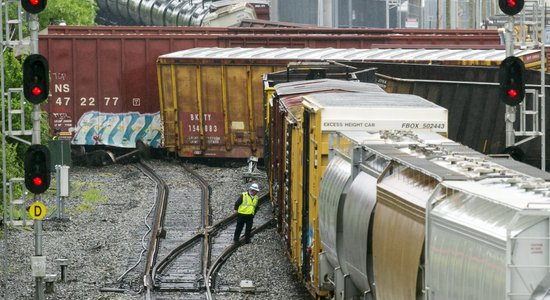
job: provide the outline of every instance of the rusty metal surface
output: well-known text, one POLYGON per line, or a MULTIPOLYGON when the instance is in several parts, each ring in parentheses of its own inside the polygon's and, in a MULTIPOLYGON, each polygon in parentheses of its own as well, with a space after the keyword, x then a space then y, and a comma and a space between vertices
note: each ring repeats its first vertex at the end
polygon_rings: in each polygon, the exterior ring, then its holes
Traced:
POLYGON ((167 149, 177 151, 180 156, 185 157, 201 156, 206 157, 225 157, 246 158, 252 155, 259 157, 263 156, 264 115, 263 106, 262 74, 272 72, 286 65, 255 65, 224 63, 199 64, 187 63, 181 60, 176 63, 167 62, 160 57, 159 62, 159 81, 161 85, 160 93, 165 134, 164 142, 167 149))
MULTIPOLYGON (((283 35, 287 37, 292 36, 301 36, 307 39, 307 35, 326 35, 331 37, 336 40, 341 37, 350 37, 354 36, 357 39, 379 36, 384 40, 390 40, 394 37, 403 37, 403 40, 414 40, 415 37, 420 37, 424 40, 431 36, 431 44, 448 45, 443 42, 453 39, 453 44, 460 44, 474 39, 478 39, 477 45, 500 45, 499 36, 497 30, 468 30, 402 29, 360 28, 333 28, 311 27, 289 28, 255 27, 251 28, 241 27, 220 27, 216 28, 192 27, 177 27, 171 26, 161 27, 149 26, 145 27, 137 26, 49 26, 47 30, 47 34, 83 34, 87 35, 104 34, 155 34, 159 35, 172 34, 181 34, 200 33, 204 35, 214 35, 218 34, 235 35, 257 35, 261 34, 266 36, 283 35)), ((420 41, 405 44, 422 44, 420 41)), ((259 19, 254 22, 261 22, 259 19)))

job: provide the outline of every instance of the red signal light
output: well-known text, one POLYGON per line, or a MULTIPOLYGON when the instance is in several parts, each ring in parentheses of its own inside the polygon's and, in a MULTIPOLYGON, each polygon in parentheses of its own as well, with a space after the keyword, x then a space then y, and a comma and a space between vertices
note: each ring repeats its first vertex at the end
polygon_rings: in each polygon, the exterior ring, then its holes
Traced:
POLYGON ((47 4, 47 0, 21 0, 21 4, 25 11, 26 11, 31 14, 37 14, 44 10, 45 9, 47 4))
POLYGON ((507 94, 511 97, 516 97, 518 95, 518 91, 514 89, 509 89, 511 90, 508 90, 507 94))
POLYGON ((35 186, 39 186, 42 185, 43 181, 41 177, 34 177, 33 179, 33 183, 35 186))
POLYGON ((32 94, 36 96, 40 95, 42 92, 42 90, 38 87, 34 87, 31 91, 32 94))
POLYGON ((517 14, 522 11, 523 7, 524 7, 525 1, 523 0, 499 0, 499 6, 501 11, 506 14, 512 16, 517 14))

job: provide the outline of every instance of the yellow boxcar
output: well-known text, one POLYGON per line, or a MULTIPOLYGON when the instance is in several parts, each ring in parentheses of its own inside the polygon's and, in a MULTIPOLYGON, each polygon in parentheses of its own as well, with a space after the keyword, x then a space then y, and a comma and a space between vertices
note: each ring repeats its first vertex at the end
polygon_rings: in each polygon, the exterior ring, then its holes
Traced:
POLYGON ((247 158, 251 156, 263 157, 264 116, 262 78, 263 74, 286 68, 287 61, 273 61, 229 60, 209 58, 193 58, 177 52, 172 54, 160 56, 157 63, 161 112, 163 127, 163 145, 169 152, 175 152, 181 157, 216 157, 247 158))

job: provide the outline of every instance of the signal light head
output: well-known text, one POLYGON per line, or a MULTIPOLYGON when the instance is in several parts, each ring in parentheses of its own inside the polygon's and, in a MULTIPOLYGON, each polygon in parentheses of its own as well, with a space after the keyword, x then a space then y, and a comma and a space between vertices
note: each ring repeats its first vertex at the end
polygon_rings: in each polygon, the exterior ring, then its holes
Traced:
POLYGON ((26 11, 31 14, 37 14, 44 10, 46 6, 47 2, 47 0, 21 0, 21 4, 25 11, 26 11))
POLYGON ((516 106, 523 101, 525 94, 525 81, 524 77, 525 69, 524 64, 518 57, 511 56, 503 60, 500 66, 499 73, 499 99, 507 105, 516 106))
POLYGON ((24 166, 24 179, 26 188, 32 193, 37 194, 43 193, 49 188, 51 175, 50 172, 50 154, 49 150, 46 146, 34 144, 29 147, 25 155, 24 166))
POLYGON ((524 5, 524 0, 499 0, 499 6, 502 12, 506 14, 511 16, 515 15, 521 11, 523 9, 524 5))
POLYGON ((30 102, 34 104, 39 104, 48 98, 49 90, 49 67, 46 58, 38 54, 30 54, 25 60, 23 64, 23 90, 25 98, 30 102))

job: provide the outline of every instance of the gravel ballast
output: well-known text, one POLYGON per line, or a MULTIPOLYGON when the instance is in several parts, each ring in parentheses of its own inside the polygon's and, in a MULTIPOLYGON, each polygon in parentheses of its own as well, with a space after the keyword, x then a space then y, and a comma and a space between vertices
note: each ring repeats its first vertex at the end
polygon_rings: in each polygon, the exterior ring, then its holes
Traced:
MULTIPOLYGON (((65 220, 55 220, 55 182, 42 199, 48 209, 47 218, 43 222, 43 254, 47 259, 47 274, 56 274, 55 293, 46 294, 46 299, 144 299, 143 294, 101 292, 100 288, 115 286, 116 281, 128 268, 129 255, 133 255, 132 245, 139 241, 146 230, 144 219, 153 204, 155 184, 132 164, 92 168, 76 166, 70 169, 71 194, 65 201, 65 220), (67 282, 60 282, 60 269, 55 260, 62 258, 68 259, 67 282)), ((307 294, 296 278, 274 227, 255 236, 252 243, 239 248, 222 269, 223 280, 237 286, 241 280, 252 280, 262 293, 246 295, 247 299, 305 299, 307 294)), ((0 299, 34 299, 35 280, 31 275, 30 257, 34 255, 34 234, 32 228, 10 228, 7 232, 3 226, 0 243, 0 299)), ((212 199, 216 214, 232 213, 232 205, 238 195, 246 185, 240 178, 246 167, 230 169, 197 165, 201 175, 208 174, 211 168, 215 175, 205 176, 210 181, 218 179, 222 183, 213 189, 212 199), (241 180, 241 184, 232 184, 230 179, 237 177, 241 180)), ((224 299, 244 299, 245 295, 233 292, 218 295, 224 299)), ((148 164, 168 164, 172 163, 156 160, 148 164)), ((265 188, 265 180, 259 184, 265 188)))

